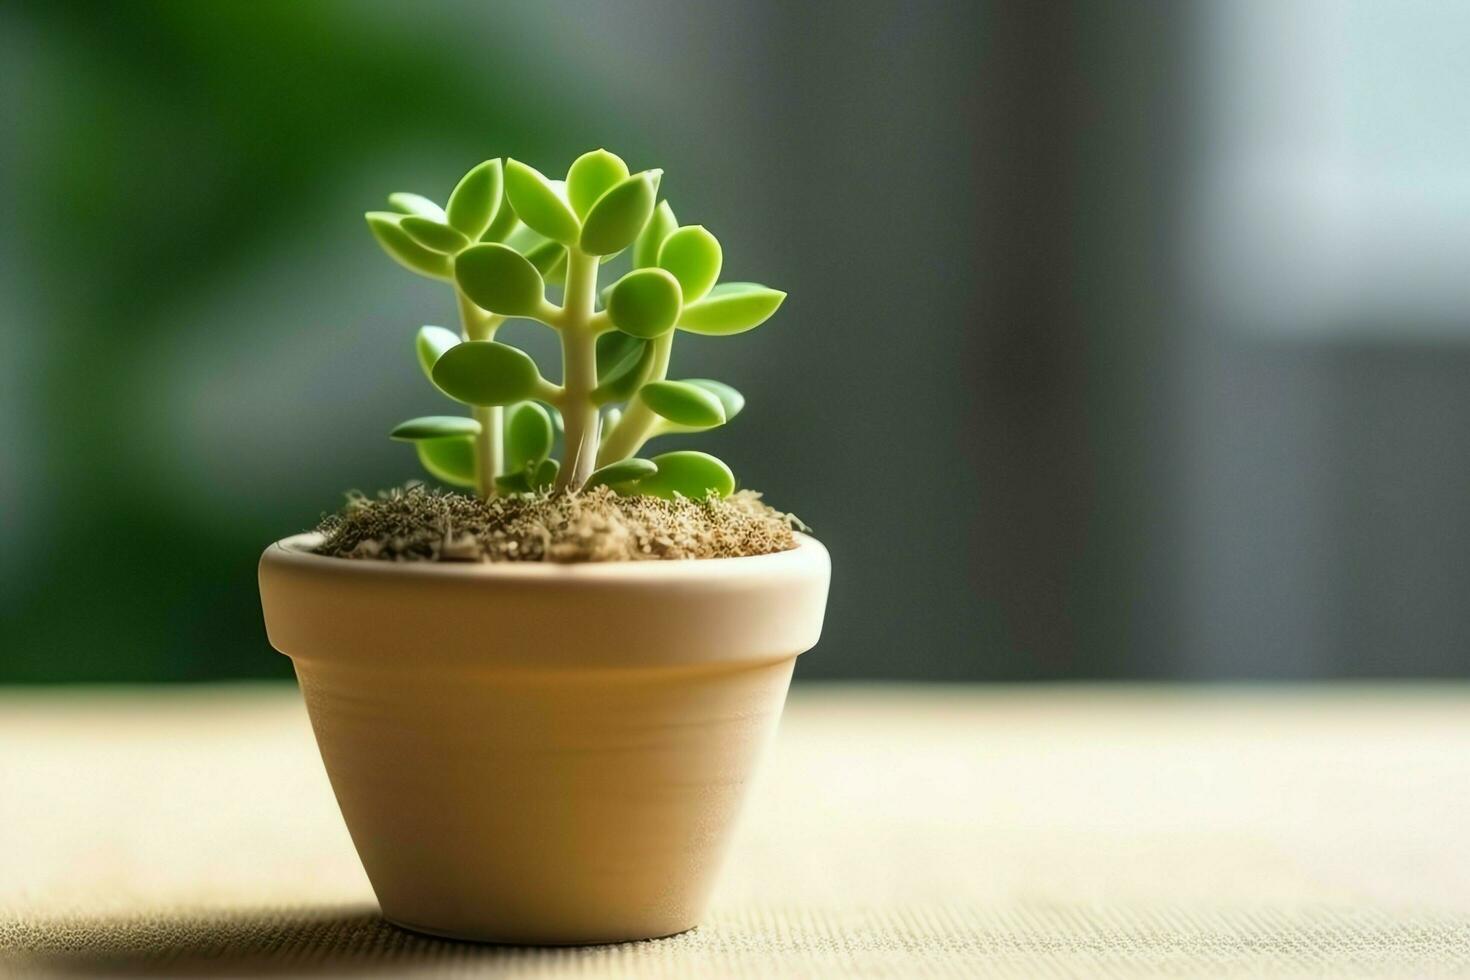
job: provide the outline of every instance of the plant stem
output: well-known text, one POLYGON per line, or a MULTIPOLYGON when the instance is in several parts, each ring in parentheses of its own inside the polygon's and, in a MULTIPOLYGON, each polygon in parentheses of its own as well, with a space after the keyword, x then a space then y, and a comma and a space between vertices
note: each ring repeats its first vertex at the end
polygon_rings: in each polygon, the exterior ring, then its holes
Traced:
POLYGON ((591 395, 597 384, 596 353, 596 335, 591 323, 594 314, 599 258, 571 245, 568 249, 563 311, 560 325, 563 355, 563 395, 561 407, 565 426, 565 446, 562 464, 556 482, 556 489, 575 489, 582 486, 595 468, 599 435, 599 413, 591 395))
POLYGON ((494 479, 498 476, 502 447, 503 409, 499 406, 472 406, 472 417, 480 423, 481 431, 475 438, 475 478, 477 495, 486 500, 498 493, 494 479))
MULTIPOLYGON (((641 399, 635 398, 629 405, 616 426, 612 429, 598 454, 597 465, 601 466, 634 456, 650 436, 659 419, 641 399)), ((658 381, 665 379, 669 365, 672 344, 675 331, 671 330, 653 340, 655 360, 648 381, 658 381)))
MULTIPOLYGON (((480 423, 481 431, 475 438, 475 471, 476 493, 486 500, 497 493, 495 478, 502 472, 503 442, 503 409, 499 406, 472 406, 472 417, 480 423)), ((470 340, 491 340, 503 318, 484 314, 460 291, 456 289, 463 335, 470 340)))

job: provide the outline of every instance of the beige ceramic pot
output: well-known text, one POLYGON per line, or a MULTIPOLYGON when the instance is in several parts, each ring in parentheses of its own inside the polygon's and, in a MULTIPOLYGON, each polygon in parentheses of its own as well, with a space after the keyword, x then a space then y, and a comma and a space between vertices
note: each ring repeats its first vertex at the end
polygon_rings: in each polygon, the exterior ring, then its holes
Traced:
POLYGON ((796 657, 818 642, 828 589, 829 558, 821 543, 803 535, 792 551, 748 558, 567 565, 396 563, 315 556, 312 535, 284 539, 266 550, 260 564, 260 588, 270 643, 293 660, 331 785, 386 918, 412 929, 459 938, 529 944, 597 943, 663 936, 690 929, 700 921, 752 771, 777 725, 796 657))

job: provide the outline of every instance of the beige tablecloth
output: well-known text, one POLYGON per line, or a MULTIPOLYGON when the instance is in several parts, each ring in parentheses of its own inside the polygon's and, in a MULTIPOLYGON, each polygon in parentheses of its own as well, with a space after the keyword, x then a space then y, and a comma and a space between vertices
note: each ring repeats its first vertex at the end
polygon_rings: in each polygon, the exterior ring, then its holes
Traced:
POLYGON ((295 689, 286 687, 0 692, 0 974, 443 974, 527 976, 885 976, 1470 976, 1470 688, 1401 686, 1273 689, 797 687, 706 924, 691 934, 649 943, 558 951, 497 948, 423 938, 383 924, 335 807, 295 689))

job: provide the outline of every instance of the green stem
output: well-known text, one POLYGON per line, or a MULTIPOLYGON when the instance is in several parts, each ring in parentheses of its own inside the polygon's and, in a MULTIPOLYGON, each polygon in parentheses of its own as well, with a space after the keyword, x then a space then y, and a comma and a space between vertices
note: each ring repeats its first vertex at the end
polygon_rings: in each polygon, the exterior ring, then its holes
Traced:
MULTIPOLYGON (((616 425, 608 435, 598 454, 597 465, 602 466, 634 456, 651 436, 659 418, 642 400, 635 397, 616 425)), ((664 380, 669 366, 672 343, 675 331, 671 330, 653 340, 655 360, 648 381, 664 380)))
MULTIPOLYGON (((499 406, 473 406, 472 417, 480 423, 481 431, 475 438, 475 474, 476 492, 481 497, 487 499, 496 495, 495 478, 502 473, 503 457, 503 409, 499 406)), ((456 290, 463 335, 470 340, 491 340, 504 318, 484 314, 461 292, 456 290)))
POLYGON ((561 406, 565 427, 565 445, 563 462, 556 481, 556 489, 575 489, 582 486, 595 468, 599 435, 599 412, 591 394, 597 385, 596 352, 596 334, 591 323, 594 315, 599 258, 571 245, 568 249, 563 311, 560 325, 563 351, 563 391, 561 406))

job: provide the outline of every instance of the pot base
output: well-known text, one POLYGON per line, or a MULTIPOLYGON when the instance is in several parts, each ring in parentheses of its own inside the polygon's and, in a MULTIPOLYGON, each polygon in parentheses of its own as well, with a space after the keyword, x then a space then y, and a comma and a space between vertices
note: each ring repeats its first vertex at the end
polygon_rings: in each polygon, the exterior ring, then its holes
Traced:
POLYGON ((570 940, 557 940, 535 939, 523 937, 513 938, 496 935, 481 935, 433 929, 384 915, 383 919, 395 927, 408 931, 437 938, 463 942, 524 948, 571 948, 621 944, 669 939, 694 931, 699 927, 697 923, 673 932, 648 936, 629 936, 621 938, 594 938, 570 940))

